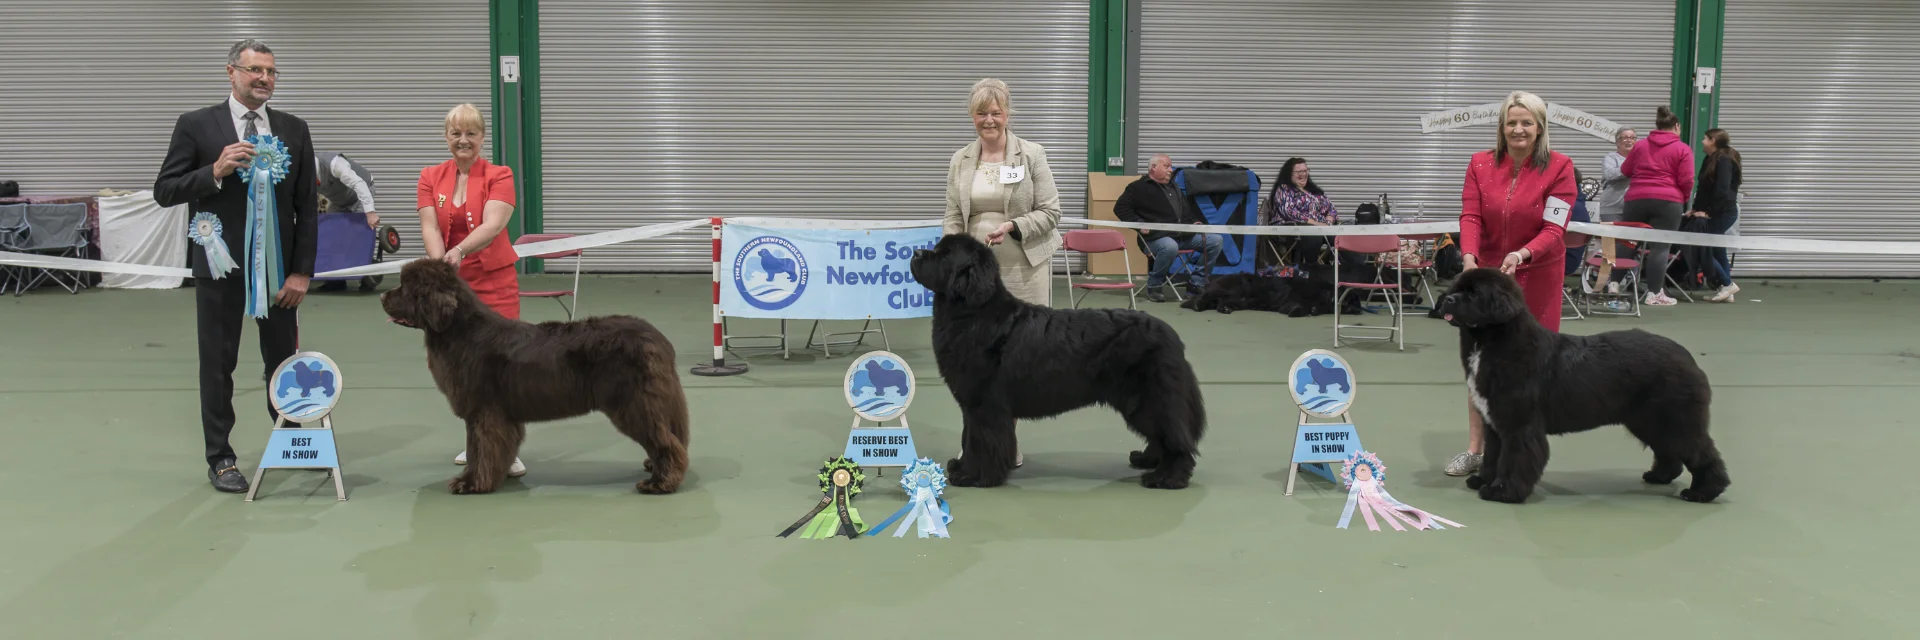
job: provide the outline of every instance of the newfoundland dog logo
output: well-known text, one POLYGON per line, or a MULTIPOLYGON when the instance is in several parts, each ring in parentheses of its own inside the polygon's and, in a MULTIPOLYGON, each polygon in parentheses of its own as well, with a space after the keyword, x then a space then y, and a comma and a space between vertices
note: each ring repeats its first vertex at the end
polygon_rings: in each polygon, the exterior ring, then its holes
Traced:
POLYGON ((276 409, 290 421, 304 422, 316 419, 331 410, 338 401, 340 377, 336 365, 318 354, 302 353, 282 364, 272 378, 271 398, 276 409))
POLYGON ((1325 417, 1337 416, 1349 409, 1354 397, 1354 383, 1348 365, 1338 356, 1322 350, 1314 350, 1302 355, 1291 369, 1290 389, 1297 405, 1310 414, 1325 417))
POLYGON ((914 379, 910 366, 897 355, 884 351, 874 351, 856 359, 849 367, 844 380, 846 396, 850 405, 861 417, 877 422, 894 419, 904 412, 914 396, 914 379))
POLYGON ((738 252, 733 267, 733 280, 738 291, 748 304, 763 310, 777 310, 789 306, 798 300, 806 289, 808 269, 805 256, 788 239, 772 236, 762 236, 746 242, 738 252))

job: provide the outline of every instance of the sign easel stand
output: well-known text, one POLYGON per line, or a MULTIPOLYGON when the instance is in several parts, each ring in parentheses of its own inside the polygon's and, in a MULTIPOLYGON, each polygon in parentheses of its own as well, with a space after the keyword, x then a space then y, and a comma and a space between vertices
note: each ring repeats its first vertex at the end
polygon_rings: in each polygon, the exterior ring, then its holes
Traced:
POLYGON ((295 353, 280 364, 268 379, 267 393, 277 415, 274 425, 245 497, 246 502, 253 502, 267 469, 320 470, 327 471, 333 482, 338 502, 347 500, 330 414, 337 404, 344 389, 344 377, 338 366, 324 354, 309 351, 295 353), (318 427, 305 426, 318 422, 318 427))
POLYGON ((842 456, 865 468, 874 468, 876 477, 881 477, 885 467, 907 467, 919 459, 907 418, 907 411, 917 390, 917 382, 909 365, 897 355, 887 351, 873 351, 857 357, 850 364, 843 380, 843 391, 854 416, 842 456), (888 399, 887 389, 899 389, 898 401, 888 399))
POLYGON ((1299 472, 1303 467, 1337 485, 1341 484, 1330 464, 1341 464, 1363 448, 1350 412, 1357 393, 1357 379, 1350 365, 1339 354, 1323 349, 1305 351, 1289 369, 1285 382, 1299 414, 1284 495, 1292 496, 1299 472))
POLYGON ((321 418, 321 426, 317 428, 304 427, 296 424, 292 426, 283 418, 277 419, 261 461, 254 474, 245 501, 253 501, 265 472, 269 469, 306 470, 326 471, 332 480, 338 502, 347 500, 330 418, 326 416, 321 418))

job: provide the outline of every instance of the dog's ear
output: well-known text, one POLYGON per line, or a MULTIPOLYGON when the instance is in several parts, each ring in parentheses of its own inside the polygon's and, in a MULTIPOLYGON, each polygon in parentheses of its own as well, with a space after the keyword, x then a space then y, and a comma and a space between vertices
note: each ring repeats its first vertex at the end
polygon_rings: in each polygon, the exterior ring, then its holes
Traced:
POLYGON ((419 299, 420 304, 418 308, 423 322, 429 329, 437 332, 446 330, 452 323, 455 318, 458 307, 457 297, 453 293, 445 291, 434 291, 419 299))
POLYGON ((980 263, 969 261, 960 265, 953 271, 948 284, 949 294, 965 306, 976 306, 984 304, 991 300, 995 292, 997 273, 989 273, 980 263))

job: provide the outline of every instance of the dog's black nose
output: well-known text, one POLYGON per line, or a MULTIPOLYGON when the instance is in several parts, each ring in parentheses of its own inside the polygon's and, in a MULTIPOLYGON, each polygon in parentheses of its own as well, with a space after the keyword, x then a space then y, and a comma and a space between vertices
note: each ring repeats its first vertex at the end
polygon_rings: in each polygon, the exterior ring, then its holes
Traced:
POLYGON ((917 249, 912 253, 912 258, 917 260, 931 254, 930 250, 924 249, 917 249))

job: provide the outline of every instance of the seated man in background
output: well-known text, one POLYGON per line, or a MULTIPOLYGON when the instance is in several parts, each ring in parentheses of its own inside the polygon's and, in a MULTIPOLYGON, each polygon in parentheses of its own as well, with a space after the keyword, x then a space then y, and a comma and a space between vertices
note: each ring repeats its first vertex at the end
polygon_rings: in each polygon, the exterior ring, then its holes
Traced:
MULTIPOLYGON (((1172 182, 1171 158, 1164 154, 1153 156, 1147 174, 1129 185, 1115 203, 1114 211, 1119 220, 1142 223, 1185 224, 1208 224, 1192 204, 1172 182)), ((1151 257, 1146 294, 1149 301, 1165 302, 1161 287, 1167 280, 1178 252, 1184 249, 1200 252, 1194 273, 1188 277, 1188 292, 1196 294, 1204 288, 1213 266, 1224 246, 1224 238, 1221 234, 1139 230, 1144 250, 1151 257)))

